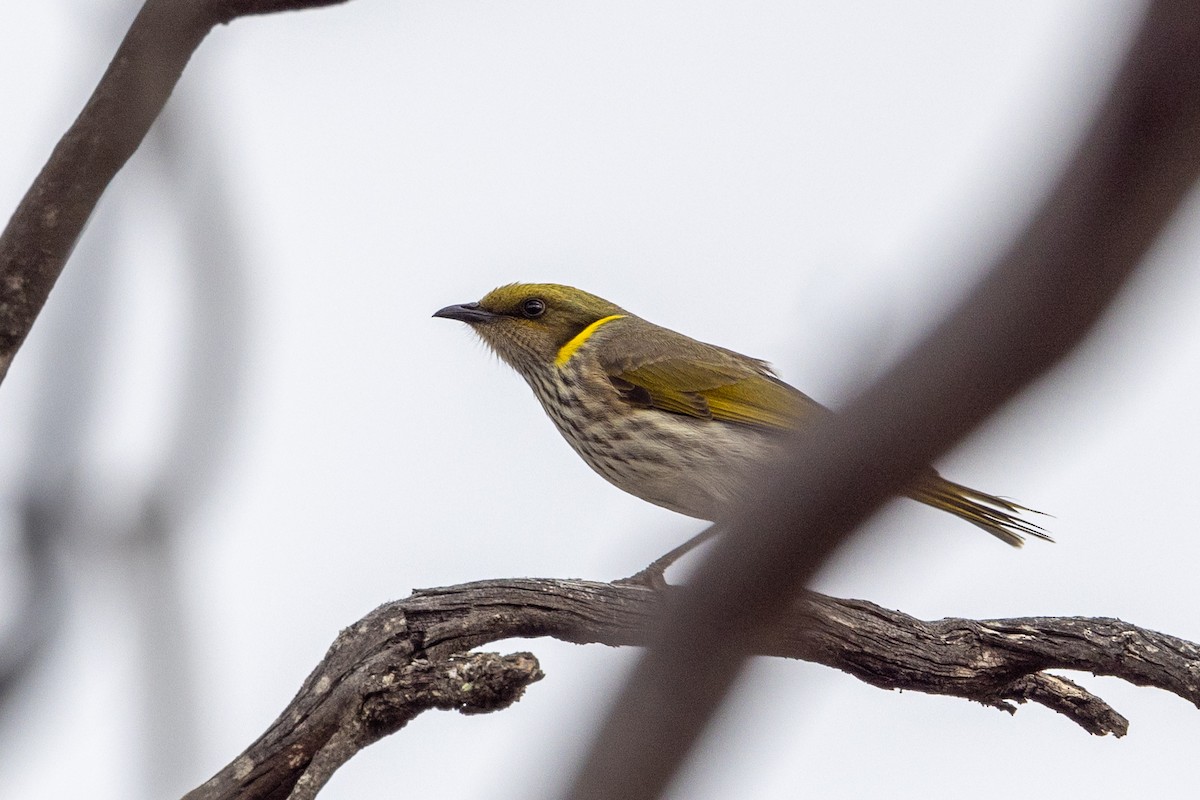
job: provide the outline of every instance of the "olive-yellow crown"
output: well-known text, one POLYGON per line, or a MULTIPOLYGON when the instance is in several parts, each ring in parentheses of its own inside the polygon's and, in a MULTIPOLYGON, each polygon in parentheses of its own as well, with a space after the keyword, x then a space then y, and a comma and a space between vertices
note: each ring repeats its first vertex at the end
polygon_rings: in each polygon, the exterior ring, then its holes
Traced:
POLYGON ((513 283, 494 289, 478 302, 445 307, 434 316, 456 319, 467 323, 501 358, 519 371, 550 367, 563 346, 595 322, 616 315, 630 315, 615 304, 577 288, 554 283, 513 283))

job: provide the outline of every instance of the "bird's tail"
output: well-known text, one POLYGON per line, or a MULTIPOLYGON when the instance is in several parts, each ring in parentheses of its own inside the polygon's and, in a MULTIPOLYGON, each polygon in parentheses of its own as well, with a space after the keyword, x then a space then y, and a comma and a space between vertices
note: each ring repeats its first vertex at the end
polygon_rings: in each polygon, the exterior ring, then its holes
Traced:
POLYGON ((1053 541, 1043 528, 1027 519, 1023 515, 1039 513, 999 497, 977 491, 944 479, 935 472, 925 477, 908 493, 910 497, 926 504, 949 512, 975 525, 1014 547, 1023 546, 1026 535, 1049 541, 1053 541))

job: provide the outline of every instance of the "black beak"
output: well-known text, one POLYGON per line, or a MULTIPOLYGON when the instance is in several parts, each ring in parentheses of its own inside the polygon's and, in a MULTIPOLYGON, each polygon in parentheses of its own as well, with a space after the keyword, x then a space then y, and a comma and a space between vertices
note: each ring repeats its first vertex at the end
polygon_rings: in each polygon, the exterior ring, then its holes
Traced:
POLYGON ((498 315, 484 309, 476 302, 456 305, 451 305, 441 309, 434 313, 432 317, 449 318, 471 324, 486 322, 495 319, 498 315))

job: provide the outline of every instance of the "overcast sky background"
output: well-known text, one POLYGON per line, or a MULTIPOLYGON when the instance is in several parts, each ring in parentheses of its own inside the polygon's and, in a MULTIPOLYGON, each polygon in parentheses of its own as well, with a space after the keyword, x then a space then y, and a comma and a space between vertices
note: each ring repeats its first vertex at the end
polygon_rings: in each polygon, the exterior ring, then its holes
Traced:
MULTIPOLYGON (((236 21, 203 43, 171 102, 192 149, 183 170, 222 180, 234 218, 229 224, 172 215, 176 199, 143 149, 118 178, 0 393, 0 496, 11 524, 46 364, 61 362, 47 331, 95 297, 83 262, 112 272, 110 324, 98 333, 99 399, 88 436, 87 489, 98 529, 125 517, 159 461, 170 408, 181 392, 178 336, 187 294, 180 240, 190 234, 246 256, 240 304, 248 310, 231 441, 210 491, 177 533, 188 669, 161 676, 198 728, 165 735, 144 730, 133 571, 99 533, 61 552, 69 584, 61 634, 0 726, 0 797, 177 796, 224 766, 275 718, 341 627, 413 588, 508 576, 614 578, 631 573, 699 529, 696 522, 624 495, 593 474, 561 440, 523 383, 458 325, 429 315, 514 280, 559 281, 591 290, 657 323, 773 362, 786 380, 836 406, 902 354, 967 288, 1035 205, 1100 96, 1142 7, 1132 2, 728 2, 486 3, 353 1, 337 8, 236 21), (144 762, 163 739, 183 749, 177 774, 154 777, 144 762)), ((948 477, 1044 510, 1057 543, 1012 550, 956 519, 910 502, 892 503, 819 579, 819 589, 926 616, 1109 615, 1199 641, 1197 606, 1200 341, 1200 208, 1193 197, 1098 332, 1073 359, 1012 404, 939 466, 948 477)), ((759 660, 672 797, 851 797, 1176 796, 1193 781, 1200 713, 1176 696, 1087 675, 1075 676, 1132 720, 1129 737, 1097 739, 1038 706, 1009 716, 958 700, 881 691, 822 667, 759 660)), ((488 649, 535 651, 548 676, 511 710, 476 718, 432 712, 356 757, 333 778, 322 799, 421 796, 510 799, 550 795, 565 779, 636 652, 533 640, 488 649)), ((0 206, 11 211, 100 75, 131 15, 128 1, 50 0, 0 4, 0 108, 5 109, 0 206)), ((20 595, 19 571, 0 569, 0 604, 20 595)), ((1 556, 14 557, 11 532, 0 529, 1 556)))

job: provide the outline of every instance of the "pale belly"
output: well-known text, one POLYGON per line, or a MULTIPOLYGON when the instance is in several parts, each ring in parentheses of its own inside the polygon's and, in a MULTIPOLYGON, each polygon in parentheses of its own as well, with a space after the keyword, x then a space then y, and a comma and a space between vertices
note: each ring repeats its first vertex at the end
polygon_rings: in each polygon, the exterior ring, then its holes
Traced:
POLYGON ((647 501, 695 518, 714 520, 728 504, 744 497, 756 465, 776 454, 781 437, 747 426, 707 420, 646 408, 631 407, 615 394, 599 401, 585 400, 569 385, 541 386, 529 381, 546 412, 569 444, 595 471, 617 487, 647 501), (565 413, 564 407, 582 409, 582 413, 565 413))

